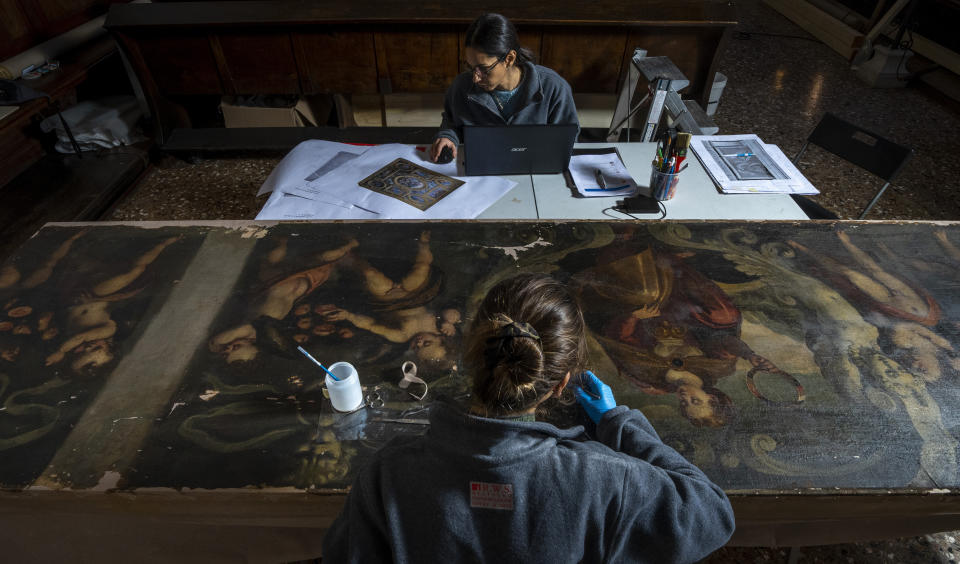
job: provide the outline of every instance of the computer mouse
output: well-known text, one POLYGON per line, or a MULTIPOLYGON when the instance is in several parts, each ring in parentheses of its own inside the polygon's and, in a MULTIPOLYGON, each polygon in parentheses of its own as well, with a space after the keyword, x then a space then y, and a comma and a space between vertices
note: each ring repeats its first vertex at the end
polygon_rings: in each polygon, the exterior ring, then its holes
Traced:
POLYGON ((442 164, 450 163, 453 159, 453 153, 452 149, 449 145, 445 145, 438 156, 437 163, 442 164))

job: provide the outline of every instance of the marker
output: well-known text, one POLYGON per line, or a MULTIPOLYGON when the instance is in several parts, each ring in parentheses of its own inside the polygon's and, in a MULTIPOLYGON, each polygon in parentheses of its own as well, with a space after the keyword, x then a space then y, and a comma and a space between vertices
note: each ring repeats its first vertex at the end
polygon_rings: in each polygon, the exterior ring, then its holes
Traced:
POLYGON ((300 345, 296 348, 302 353, 309 359, 316 364, 321 368, 332 378, 336 381, 340 381, 340 379, 327 369, 323 364, 318 361, 313 357, 304 349, 300 345))

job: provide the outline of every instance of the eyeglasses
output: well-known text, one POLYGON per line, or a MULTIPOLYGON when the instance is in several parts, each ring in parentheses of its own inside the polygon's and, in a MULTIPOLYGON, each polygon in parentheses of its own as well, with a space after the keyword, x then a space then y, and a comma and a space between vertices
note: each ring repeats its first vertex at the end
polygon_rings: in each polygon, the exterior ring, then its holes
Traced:
POLYGON ((498 58, 494 63, 487 65, 480 65, 472 66, 465 62, 463 64, 463 70, 472 74, 478 74, 482 77, 487 76, 493 69, 497 65, 505 60, 506 56, 505 55, 498 58))

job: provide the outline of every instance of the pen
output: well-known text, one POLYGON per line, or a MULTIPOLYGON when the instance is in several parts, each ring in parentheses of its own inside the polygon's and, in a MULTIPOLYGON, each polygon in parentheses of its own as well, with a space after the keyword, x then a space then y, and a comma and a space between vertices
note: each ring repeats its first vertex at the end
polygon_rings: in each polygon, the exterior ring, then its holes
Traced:
POLYGON ((602 173, 600 169, 595 169, 595 176, 598 185, 600 189, 606 189, 606 184, 602 173))
POLYGON ((738 157, 751 157, 755 155, 752 153, 739 153, 731 156, 738 157))

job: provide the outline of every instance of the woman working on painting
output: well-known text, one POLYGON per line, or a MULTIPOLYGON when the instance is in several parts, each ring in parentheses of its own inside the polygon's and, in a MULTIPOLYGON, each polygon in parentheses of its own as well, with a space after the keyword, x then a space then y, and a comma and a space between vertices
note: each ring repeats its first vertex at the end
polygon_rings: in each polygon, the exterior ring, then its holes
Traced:
POLYGON ((506 17, 496 14, 484 14, 472 23, 466 33, 465 49, 466 71, 457 76, 446 95, 442 124, 431 149, 431 160, 437 162, 444 148, 450 147, 449 157, 455 158, 464 125, 561 124, 579 124, 571 89, 568 83, 554 71, 534 63, 534 55, 530 50, 520 46, 516 30, 506 17))
POLYGON ((422 437, 399 438, 382 448, 357 475, 343 511, 324 538, 323 559, 337 562, 694 562, 727 542, 734 528, 732 508, 722 490, 673 449, 663 444, 642 412, 616 405, 611 388, 586 371, 575 395, 586 414, 596 423, 596 441, 589 440, 582 427, 563 429, 535 420, 539 406, 561 393, 586 359, 585 323, 577 304, 565 286, 546 275, 526 274, 502 282, 492 288, 478 309, 468 337, 465 364, 473 377, 473 402, 466 411, 452 404, 438 403, 431 408, 429 433, 422 437))

